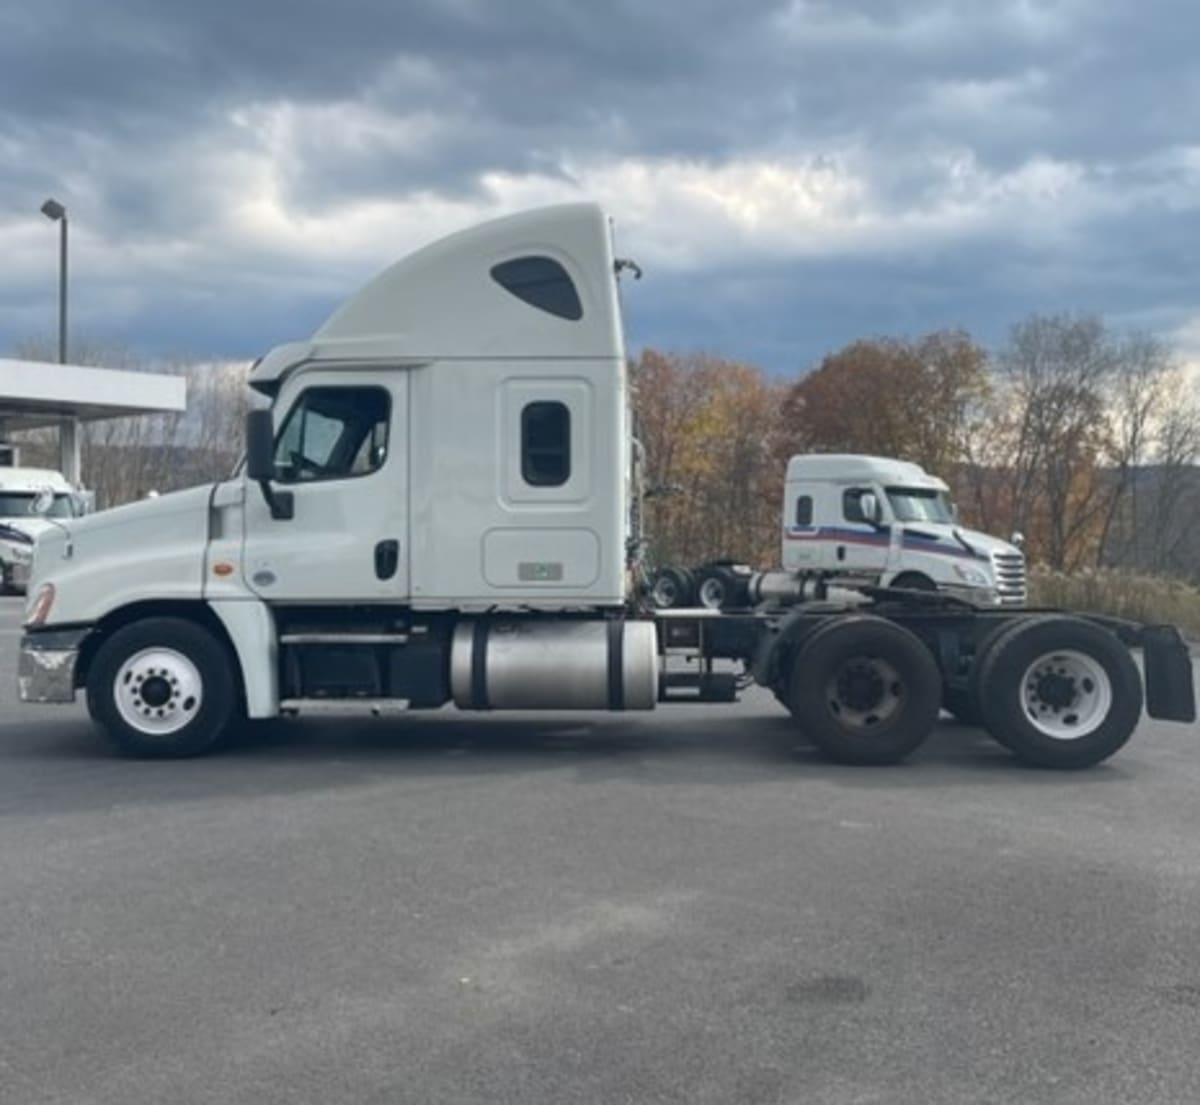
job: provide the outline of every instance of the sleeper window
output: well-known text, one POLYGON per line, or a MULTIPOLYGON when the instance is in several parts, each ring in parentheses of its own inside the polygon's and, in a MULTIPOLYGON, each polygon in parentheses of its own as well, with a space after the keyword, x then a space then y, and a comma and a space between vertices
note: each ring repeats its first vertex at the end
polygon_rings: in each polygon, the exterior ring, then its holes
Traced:
POLYGON ((812 524, 813 510, 813 501, 811 496, 806 495, 798 497, 796 505, 795 524, 798 526, 808 526, 812 524))
POLYGON ((545 256, 526 256, 497 264, 490 269, 491 277, 511 294, 534 307, 563 319, 575 321, 583 317, 582 305, 575 285, 564 267, 557 261, 545 256))
POLYGON ((571 447, 570 412, 566 405, 557 401, 535 401, 525 405, 521 413, 521 466, 523 481, 532 486, 542 487, 561 486, 570 478, 571 463, 570 452, 571 447))

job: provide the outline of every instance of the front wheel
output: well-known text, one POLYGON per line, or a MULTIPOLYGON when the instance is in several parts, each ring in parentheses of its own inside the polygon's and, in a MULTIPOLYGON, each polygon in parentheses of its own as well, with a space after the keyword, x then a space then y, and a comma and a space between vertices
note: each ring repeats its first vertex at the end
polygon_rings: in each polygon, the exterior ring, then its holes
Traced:
POLYGON ((1043 617, 1021 621, 1000 636, 984 659, 978 675, 978 696, 985 727, 1020 759, 1037 766, 1065 769, 1089 767, 1109 757, 1126 743, 1140 720, 1143 701, 1141 677, 1127 649, 1108 631, 1075 617, 1043 617))
POLYGON ((809 635, 794 657, 789 684, 789 701, 793 716, 808 736, 829 758, 848 764, 871 765, 896 763, 911 753, 927 738, 936 723, 941 699, 941 675, 931 653, 915 635, 903 627, 872 615, 832 618, 809 635))
POLYGON ((151 758, 174 758, 198 755, 210 750, 221 740, 235 713, 236 683, 227 650, 208 630, 183 618, 149 618, 118 629, 101 644, 88 673, 86 690, 88 710, 120 751, 126 755, 151 758))

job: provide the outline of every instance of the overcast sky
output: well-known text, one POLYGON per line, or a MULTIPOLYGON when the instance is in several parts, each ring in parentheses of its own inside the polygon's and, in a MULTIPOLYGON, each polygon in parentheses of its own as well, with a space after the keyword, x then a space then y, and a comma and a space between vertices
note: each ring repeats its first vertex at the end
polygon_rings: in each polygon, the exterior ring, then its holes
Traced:
POLYGON ((1011 322, 1032 311, 1086 310, 1172 338, 1189 358, 1200 354, 1200 70, 1196 58, 1200 12, 1184 0, 589 0, 226 0, 44 0, 0 6, 0 353, 55 328, 56 232, 37 209, 52 194, 71 210, 73 329, 150 352, 241 358, 310 334, 340 300, 379 268, 418 244, 482 218, 547 202, 595 197, 616 217, 620 250, 642 263, 647 277, 626 295, 629 345, 709 350, 791 374, 854 337, 964 326, 989 344, 1001 341, 1011 322))

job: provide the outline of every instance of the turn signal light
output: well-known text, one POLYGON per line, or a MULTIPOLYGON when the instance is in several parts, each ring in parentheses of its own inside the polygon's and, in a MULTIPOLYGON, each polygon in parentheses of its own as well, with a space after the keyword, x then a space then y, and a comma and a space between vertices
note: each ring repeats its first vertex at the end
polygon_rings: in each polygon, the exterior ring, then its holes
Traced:
POLYGON ((27 611, 26 626, 39 626, 45 623, 53 605, 56 593, 55 587, 50 583, 45 583, 41 585, 27 611))

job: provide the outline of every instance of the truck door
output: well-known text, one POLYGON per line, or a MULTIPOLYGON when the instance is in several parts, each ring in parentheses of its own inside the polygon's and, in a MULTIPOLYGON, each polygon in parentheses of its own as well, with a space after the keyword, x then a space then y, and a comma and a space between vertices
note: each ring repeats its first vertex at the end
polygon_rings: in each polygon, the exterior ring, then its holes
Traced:
POLYGON ((249 587, 269 602, 375 601, 407 597, 409 588, 407 422, 408 373, 401 369, 384 370, 303 372, 285 384, 276 402, 275 490, 293 495, 293 518, 274 519, 258 487, 246 487, 242 572, 249 587))
POLYGON ((828 549, 821 541, 819 520, 815 508, 817 488, 802 483, 787 483, 785 492, 784 511, 782 567, 788 571, 832 567, 832 549, 828 549))
POLYGON ((834 569, 875 576, 883 573, 887 563, 890 540, 890 527, 873 525, 865 516, 861 504, 862 495, 872 492, 886 508, 886 501, 874 487, 854 486, 842 489, 840 499, 842 519, 836 531, 834 569))

